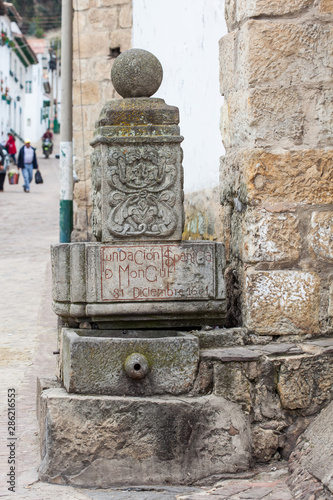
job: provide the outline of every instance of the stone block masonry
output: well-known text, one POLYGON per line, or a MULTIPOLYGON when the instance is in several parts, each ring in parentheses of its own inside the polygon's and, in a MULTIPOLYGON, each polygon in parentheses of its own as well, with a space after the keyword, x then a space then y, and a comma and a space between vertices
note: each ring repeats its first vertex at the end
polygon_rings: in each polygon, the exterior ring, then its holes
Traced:
MULTIPOLYGON (((220 40, 220 82, 225 101, 221 111, 221 132, 227 154, 221 159, 220 178, 222 221, 228 268, 237 284, 237 298, 229 297, 229 303, 234 305, 236 299, 241 315, 241 324, 261 335, 320 335, 332 332, 332 312, 330 292, 333 280, 332 251, 333 182, 331 174, 333 162, 332 118, 333 113, 332 42, 332 10, 326 1, 314 2, 307 0, 289 0, 285 2, 254 0, 227 0, 226 5, 226 16, 229 34, 220 40)), ((238 324, 230 311, 230 325, 238 324)), ((234 291, 229 287, 229 295, 234 291)))
POLYGON ((86 487, 106 488, 112 485, 134 485, 191 484, 211 476, 247 470, 250 463, 250 438, 246 417, 235 403, 224 401, 221 406, 221 398, 210 396, 198 398, 150 398, 78 395, 69 394, 59 387, 43 390, 39 396, 40 402, 39 418, 43 425, 41 448, 43 461, 40 468, 40 476, 43 481, 86 487), (61 446, 66 441, 67 447, 61 446))

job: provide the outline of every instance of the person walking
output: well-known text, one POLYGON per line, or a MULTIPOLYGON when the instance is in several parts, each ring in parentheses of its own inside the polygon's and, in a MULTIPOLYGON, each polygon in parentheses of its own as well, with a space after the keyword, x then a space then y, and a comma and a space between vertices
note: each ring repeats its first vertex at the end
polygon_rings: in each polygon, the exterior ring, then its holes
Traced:
POLYGON ((16 156, 17 150, 14 136, 10 133, 8 133, 8 139, 5 145, 5 147, 10 157, 12 157, 15 165, 16 163, 16 156))
POLYGON ((23 186, 24 192, 29 193, 30 191, 30 184, 33 178, 33 169, 38 169, 38 165, 35 150, 31 145, 29 139, 26 139, 24 146, 22 146, 19 152, 18 161, 18 168, 21 168, 24 180, 24 184, 23 186))
POLYGON ((49 139, 51 142, 53 138, 53 133, 51 131, 49 127, 44 134, 43 133, 42 139, 49 139))
POLYGON ((3 152, 3 148, 0 144, 0 192, 3 192, 3 188, 6 175, 5 157, 6 157, 5 153, 3 152))

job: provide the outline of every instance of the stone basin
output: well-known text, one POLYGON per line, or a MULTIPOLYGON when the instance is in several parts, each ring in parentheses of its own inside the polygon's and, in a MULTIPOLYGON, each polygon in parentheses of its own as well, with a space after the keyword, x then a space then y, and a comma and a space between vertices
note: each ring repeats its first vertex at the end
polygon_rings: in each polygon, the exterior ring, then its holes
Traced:
POLYGON ((196 376, 199 357, 199 343, 197 337, 184 332, 165 330, 95 330, 62 328, 61 354, 62 376, 64 386, 67 391, 82 394, 128 395, 133 396, 145 396, 161 394, 170 394, 174 395, 187 393, 191 390, 196 376))

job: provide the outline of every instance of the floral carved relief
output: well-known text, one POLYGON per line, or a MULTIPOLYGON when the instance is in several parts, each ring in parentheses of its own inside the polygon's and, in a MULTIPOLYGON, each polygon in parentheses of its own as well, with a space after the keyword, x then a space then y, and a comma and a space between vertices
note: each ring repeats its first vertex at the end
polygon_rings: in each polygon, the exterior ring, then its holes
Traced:
POLYGON ((142 235, 164 237, 170 236, 176 228, 178 223, 178 217, 174 206, 176 202, 176 195, 173 189, 177 179, 177 165, 178 156, 177 151, 167 148, 159 148, 144 146, 140 148, 124 148, 114 149, 109 152, 107 182, 110 189, 108 200, 111 207, 111 212, 108 222, 108 229, 113 236, 120 237, 133 237, 142 235))
POLYGON ((93 204, 92 219, 93 232, 98 241, 100 241, 102 236, 102 218, 101 209, 102 205, 101 182, 101 153, 99 150, 95 150, 91 155, 92 173, 92 200, 93 204))

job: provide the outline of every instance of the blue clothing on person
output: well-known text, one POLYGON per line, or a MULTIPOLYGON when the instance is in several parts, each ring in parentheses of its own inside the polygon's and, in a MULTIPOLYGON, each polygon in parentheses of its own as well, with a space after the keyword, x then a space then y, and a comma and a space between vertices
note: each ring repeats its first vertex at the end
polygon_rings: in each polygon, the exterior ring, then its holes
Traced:
POLYGON ((30 191, 30 183, 32 182, 33 178, 33 164, 31 163, 29 164, 24 164, 24 168, 22 170, 23 177, 24 179, 24 183, 23 187, 26 193, 30 191))
POLYGON ((25 145, 21 147, 19 153, 17 166, 22 169, 22 172, 24 180, 25 181, 23 187, 25 192, 30 192, 30 184, 33 178, 33 169, 38 169, 37 159, 35 149, 30 146, 30 141, 26 139, 25 145))

